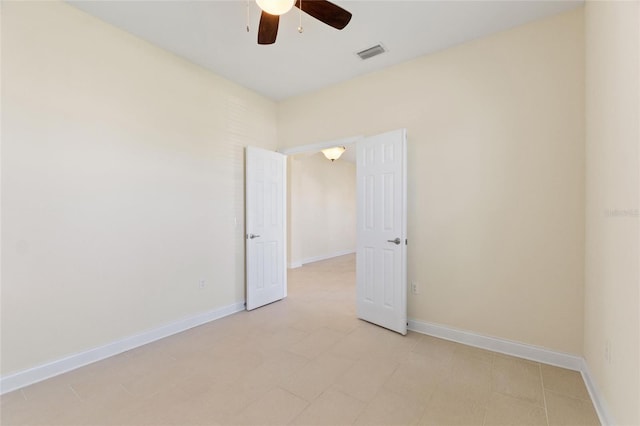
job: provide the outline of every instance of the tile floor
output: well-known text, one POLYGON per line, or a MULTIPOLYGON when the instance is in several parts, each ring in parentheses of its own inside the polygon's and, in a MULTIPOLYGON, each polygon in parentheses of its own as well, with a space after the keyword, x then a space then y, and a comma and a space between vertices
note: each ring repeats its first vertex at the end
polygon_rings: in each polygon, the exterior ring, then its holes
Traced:
POLYGON ((411 332, 404 337, 354 318, 355 269, 353 256, 344 256, 289 271, 289 298, 251 312, 242 312, 0 397, 2 425, 41 424, 70 425, 256 425, 260 424, 327 425, 374 425, 596 425, 598 420, 579 373, 470 347, 411 332))

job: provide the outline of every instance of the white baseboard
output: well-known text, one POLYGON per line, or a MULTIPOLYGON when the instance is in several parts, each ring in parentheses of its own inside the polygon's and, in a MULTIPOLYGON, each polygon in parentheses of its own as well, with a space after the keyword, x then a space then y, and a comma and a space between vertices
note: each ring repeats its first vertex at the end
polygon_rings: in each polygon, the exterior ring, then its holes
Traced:
POLYGON ((604 426, 616 424, 607 407, 604 399, 598 389, 595 382, 592 378, 586 360, 583 359, 581 373, 586 386, 601 424, 604 426))
POLYGON ((540 347, 488 336, 481 335, 471 332, 455 329, 447 326, 415 320, 408 320, 408 329, 416 332, 488 350, 560 367, 580 372, 587 388, 600 421, 603 426, 615 424, 606 407, 602 397, 590 375, 586 362, 583 357, 554 351, 540 347))
POLYGON ((0 395, 64 373, 92 363, 121 353, 186 330, 246 309, 243 301, 206 312, 187 318, 135 335, 95 348, 85 351, 0 378, 0 395))
POLYGON ((580 372, 583 364, 583 358, 573 355, 554 351, 544 348, 498 338, 481 335, 474 333, 460 330, 441 325, 413 320, 409 320, 409 329, 418 332, 440 338, 488 350, 560 367, 580 372))
POLYGON ((336 257, 342 256, 355 253, 355 250, 350 249, 348 250, 344 250, 328 254, 310 257, 301 260, 297 262, 291 262, 289 268, 296 268, 301 266, 305 264, 326 260, 336 257))

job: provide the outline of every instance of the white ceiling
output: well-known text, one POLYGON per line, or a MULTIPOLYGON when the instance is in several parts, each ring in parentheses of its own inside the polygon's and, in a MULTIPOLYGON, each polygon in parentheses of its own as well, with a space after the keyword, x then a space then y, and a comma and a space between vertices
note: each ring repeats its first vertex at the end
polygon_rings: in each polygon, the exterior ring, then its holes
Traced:
POLYGON ((280 100, 308 92, 476 38, 580 6, 583 1, 520 1, 516 0, 486 1, 357 1, 337 0, 333 2, 353 13, 351 23, 340 32, 303 13, 303 34, 298 33, 298 8, 281 17, 278 38, 274 45, 261 46, 256 44, 258 19, 260 12, 254 1, 249 2, 250 32, 246 33, 247 1, 68 1, 72 5, 150 42, 274 100, 280 100), (383 44, 388 52, 363 62, 355 53, 379 43, 383 44))

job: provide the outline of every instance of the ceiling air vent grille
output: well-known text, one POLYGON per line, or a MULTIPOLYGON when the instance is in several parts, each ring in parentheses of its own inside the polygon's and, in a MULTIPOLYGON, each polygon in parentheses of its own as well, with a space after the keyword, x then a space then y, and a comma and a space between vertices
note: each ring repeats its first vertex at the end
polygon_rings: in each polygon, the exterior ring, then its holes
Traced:
POLYGON ((378 55, 384 53, 385 51, 384 47, 379 44, 374 46, 356 53, 363 60, 365 60, 378 55))

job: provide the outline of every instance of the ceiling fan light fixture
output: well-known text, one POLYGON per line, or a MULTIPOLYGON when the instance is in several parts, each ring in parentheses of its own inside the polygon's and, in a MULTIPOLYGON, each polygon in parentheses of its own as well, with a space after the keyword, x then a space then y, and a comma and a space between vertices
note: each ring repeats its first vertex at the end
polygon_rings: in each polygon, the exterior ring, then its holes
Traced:
POLYGON ((340 158, 340 157, 346 149, 344 146, 337 146, 339 147, 334 147, 321 150, 321 151, 327 159, 331 160, 332 162, 340 158))
POLYGON ((257 5, 265 12, 272 15, 281 15, 289 11, 294 5, 296 0, 256 0, 257 5))

